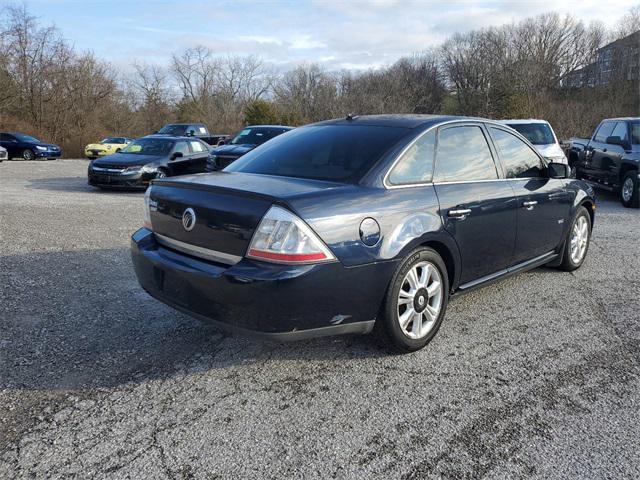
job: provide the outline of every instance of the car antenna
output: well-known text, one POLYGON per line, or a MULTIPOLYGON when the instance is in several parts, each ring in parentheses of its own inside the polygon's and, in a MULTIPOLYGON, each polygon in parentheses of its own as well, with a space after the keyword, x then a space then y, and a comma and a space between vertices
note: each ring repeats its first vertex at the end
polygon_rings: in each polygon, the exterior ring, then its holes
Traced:
POLYGON ((346 120, 350 121, 354 120, 358 118, 358 115, 356 114, 350 113, 346 115, 346 120))

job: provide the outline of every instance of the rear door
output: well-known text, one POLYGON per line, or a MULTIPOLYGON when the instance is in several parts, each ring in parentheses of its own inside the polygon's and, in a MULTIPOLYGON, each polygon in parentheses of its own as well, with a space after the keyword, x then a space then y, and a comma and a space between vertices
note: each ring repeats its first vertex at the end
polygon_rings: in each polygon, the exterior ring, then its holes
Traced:
POLYGON ((615 121, 604 121, 599 127, 590 143, 585 153, 586 157, 586 164, 585 173, 594 179, 603 183, 607 181, 610 162, 606 140, 612 133, 616 123, 615 121))
POLYGON ((453 125, 439 128, 434 175, 434 184, 440 205, 440 211, 445 229, 456 239, 462 259, 461 285, 504 270, 511 264, 516 235, 516 200, 510 182, 504 180, 494 158, 495 153, 487 140, 488 133, 481 123, 453 125))
MULTIPOLYGON (((604 180, 611 185, 619 185, 621 180, 620 175, 622 160, 625 153, 624 147, 620 145, 611 143, 607 143, 603 152, 608 160, 604 166, 606 167, 604 180)), ((619 141, 630 144, 629 139, 630 139, 627 122, 623 121, 618 121, 615 125, 609 137, 617 137, 619 141)))
POLYGON ((13 157, 21 155, 17 147, 18 143, 16 139, 12 135, 5 133, 0 133, 0 145, 6 149, 8 153, 8 159, 13 157))
POLYGON ((503 127, 490 126, 489 130, 501 160, 503 170, 517 197, 517 233, 513 261, 514 265, 548 253, 553 250, 561 243, 564 230, 564 224, 569 214, 572 199, 565 188, 565 180, 548 178, 547 169, 537 152, 520 138, 503 127))
POLYGON ((207 161, 209 157, 209 149, 202 141, 198 140, 191 140, 189 141, 191 152, 191 160, 189 165, 189 169, 190 173, 198 173, 206 171, 206 167, 207 161))

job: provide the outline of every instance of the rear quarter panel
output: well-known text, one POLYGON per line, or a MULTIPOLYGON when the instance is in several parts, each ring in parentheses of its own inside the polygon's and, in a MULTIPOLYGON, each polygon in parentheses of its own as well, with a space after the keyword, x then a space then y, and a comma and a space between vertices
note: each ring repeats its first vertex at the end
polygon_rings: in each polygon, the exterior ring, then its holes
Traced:
POLYGON ((340 261, 346 266, 353 266, 376 262, 398 260, 402 259, 414 248, 429 241, 443 243, 459 262, 459 254, 453 238, 444 230, 439 212, 439 203, 433 186, 429 186, 393 189, 355 187, 338 192, 324 192, 310 196, 301 196, 288 201, 292 209, 307 222, 329 247, 340 261), (366 246, 360 238, 360 223, 368 217, 376 220, 380 227, 380 239, 374 246, 366 246))

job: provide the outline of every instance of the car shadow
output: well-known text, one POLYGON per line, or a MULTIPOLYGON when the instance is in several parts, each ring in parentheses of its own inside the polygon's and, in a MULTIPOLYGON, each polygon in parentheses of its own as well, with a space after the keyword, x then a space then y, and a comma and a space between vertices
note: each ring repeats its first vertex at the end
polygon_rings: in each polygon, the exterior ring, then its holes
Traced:
POLYGON ((368 337, 351 336, 326 338, 292 343, 279 343, 225 334, 215 328, 176 311, 153 299, 139 287, 131 263, 128 249, 107 249, 36 253, 0 257, 0 273, 5 285, 0 293, 0 389, 59 390, 74 390, 98 387, 111 387, 131 382, 138 383, 151 379, 161 379, 186 372, 204 371, 247 362, 268 362, 270 358, 339 361, 357 357, 374 357, 388 355, 368 337))
POLYGON ((89 192, 99 194, 120 194, 141 195, 145 191, 141 189, 136 190, 112 188, 104 189, 98 188, 88 184, 86 177, 58 177, 54 178, 38 178, 29 180, 28 188, 43 190, 71 192, 89 192))

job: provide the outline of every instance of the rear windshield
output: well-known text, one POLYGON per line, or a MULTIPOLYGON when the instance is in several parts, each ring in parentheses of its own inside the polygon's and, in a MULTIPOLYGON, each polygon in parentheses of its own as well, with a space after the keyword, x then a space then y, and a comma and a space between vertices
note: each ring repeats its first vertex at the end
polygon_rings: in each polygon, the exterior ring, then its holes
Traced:
POLYGON ((172 135, 179 136, 185 136, 187 129, 187 125, 166 125, 157 132, 160 134, 172 135))
POLYGON ((543 145, 554 144, 555 140, 551 129, 547 123, 532 123, 530 124, 508 124, 508 126, 516 130, 534 145, 543 145))
POLYGON ((250 152, 227 167, 224 171, 262 174, 344 182, 356 182, 392 147, 409 131, 403 128, 349 125, 319 125, 299 128, 279 136, 250 152))
POLYGON ((631 131, 631 143, 635 145, 640 145, 640 121, 634 121, 630 123, 631 131))
POLYGON ((287 129, 261 128, 245 128, 234 137, 230 144, 235 145, 260 145, 268 140, 277 136, 287 131, 287 129))

